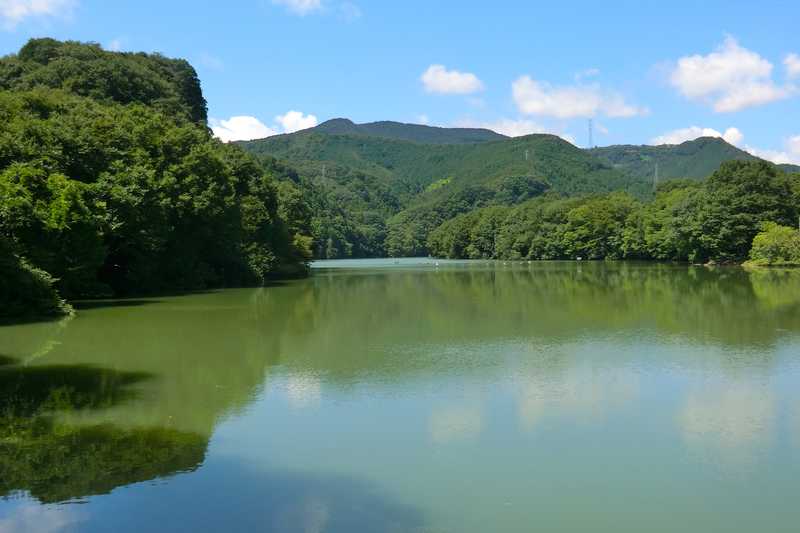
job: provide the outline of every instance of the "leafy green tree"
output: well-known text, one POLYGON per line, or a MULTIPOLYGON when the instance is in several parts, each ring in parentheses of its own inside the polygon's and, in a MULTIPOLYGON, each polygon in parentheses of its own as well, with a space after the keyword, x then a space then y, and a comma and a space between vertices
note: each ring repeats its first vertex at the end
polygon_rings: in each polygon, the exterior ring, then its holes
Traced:
POLYGON ((753 240, 749 264, 769 266, 792 265, 800 265, 800 231, 790 227, 782 226, 773 222, 767 222, 762 225, 761 230, 753 240))
POLYGON ((287 186, 281 187, 253 156, 213 138, 205 125, 205 106, 194 71, 186 62, 141 54, 119 54, 102 51, 97 45, 33 39, 18 55, 0 59, 0 118, 0 233, 16 255, 17 270, 32 266, 50 275, 40 278, 44 286, 52 282, 64 297, 75 298, 257 284, 271 277, 305 274, 311 254, 311 213, 301 194, 287 186))

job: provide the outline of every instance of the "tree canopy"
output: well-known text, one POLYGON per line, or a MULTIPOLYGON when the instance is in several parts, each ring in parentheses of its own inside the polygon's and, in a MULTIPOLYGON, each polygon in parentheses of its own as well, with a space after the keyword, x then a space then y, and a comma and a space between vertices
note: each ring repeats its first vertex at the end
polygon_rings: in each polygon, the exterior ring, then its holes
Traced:
MULTIPOLYGON (((205 124, 205 106, 193 69, 183 62, 150 55, 109 53, 92 44, 65 43, 44 39, 29 42, 18 55, 0 59, 3 90, 0 99, 0 239, 15 259, 4 262, 4 269, 33 276, 37 288, 52 283, 64 297, 75 298, 263 283, 270 276, 303 274, 311 256, 308 213, 291 184, 279 185, 273 175, 238 147, 214 140, 205 124), (104 78, 105 71, 120 72, 119 78, 104 78)), ((16 298, 8 287, 0 297, 4 302, 16 298)), ((5 306, 3 313, 18 314, 18 306, 5 306)), ((47 304, 46 308, 56 312, 60 307, 47 304)))

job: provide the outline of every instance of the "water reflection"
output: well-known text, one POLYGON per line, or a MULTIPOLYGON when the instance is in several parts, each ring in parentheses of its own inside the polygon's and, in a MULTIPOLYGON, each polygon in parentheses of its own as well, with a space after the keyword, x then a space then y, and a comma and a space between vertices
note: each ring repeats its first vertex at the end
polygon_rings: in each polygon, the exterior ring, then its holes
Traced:
POLYGON ((453 405, 441 407, 435 407, 432 411, 429 422, 431 437, 434 442, 439 444, 468 439, 477 435, 483 430, 484 422, 484 410, 481 404, 468 404, 466 405, 453 405))
POLYGON ((546 416, 555 416, 598 422, 610 413, 637 399, 640 385, 638 374, 632 369, 625 366, 606 367, 607 358, 602 357, 602 343, 597 343, 591 346, 567 346, 549 350, 535 349, 531 351, 530 368, 515 383, 519 397, 519 414, 521 426, 528 431, 535 429, 538 423, 546 416))
POLYGON ((0 533, 54 533, 67 530, 81 522, 84 516, 83 512, 76 508, 66 509, 62 507, 37 505, 29 502, 11 503, 4 517, 0 517, 0 533))
MULTIPOLYGON (((701 475, 708 462, 722 468, 783 462, 797 468, 785 454, 800 447, 800 404, 795 393, 800 326, 800 271, 755 271, 619 264, 517 264, 501 268, 488 263, 443 263, 441 267, 320 271, 311 279, 264 288, 84 305, 74 320, 0 326, 0 496, 13 499, 0 503, 0 529, 25 529, 34 510, 41 510, 40 529, 75 526, 86 531, 205 529, 288 531, 418 531, 428 527, 453 531, 528 530, 532 520, 517 495, 535 495, 542 513, 572 508, 551 489, 569 480, 574 505, 590 510, 599 480, 606 480, 621 502, 648 485, 638 475, 659 464, 654 481, 669 486, 682 476, 721 495, 726 491, 701 475), (30 502, 87 501, 79 516, 30 502)), ((762 485, 793 484, 752 468, 762 485)), ((739 497, 759 498, 742 488, 739 497)))
POLYGON ((759 454, 763 454, 774 439, 777 414, 777 399, 771 387, 766 384, 739 381, 719 384, 708 384, 701 389, 690 391, 678 416, 677 421, 687 443, 695 452, 703 454, 711 460, 723 461, 727 464, 752 465, 759 454))
POLYGON ((123 430, 111 425, 78 425, 66 423, 58 419, 80 411, 105 409, 135 398, 135 393, 130 387, 151 377, 145 373, 122 372, 85 366, 18 366, 11 364, 0 368, 0 497, 6 497, 23 490, 41 502, 56 502, 83 498, 90 495, 106 493, 119 486, 194 469, 203 459, 206 441, 196 435, 159 428, 123 430))

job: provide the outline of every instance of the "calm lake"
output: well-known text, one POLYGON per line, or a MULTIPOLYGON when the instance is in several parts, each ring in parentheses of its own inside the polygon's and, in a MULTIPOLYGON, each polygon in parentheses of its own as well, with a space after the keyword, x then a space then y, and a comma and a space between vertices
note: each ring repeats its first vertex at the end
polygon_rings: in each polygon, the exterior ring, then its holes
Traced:
POLYGON ((0 326, 0 532, 53 531, 398 532, 518 532, 541 531, 646 532, 797 532, 800 515, 800 269, 746 273, 743 269, 606 263, 522 263, 373 260, 317 263, 311 278, 262 288, 84 304, 72 320, 0 326))

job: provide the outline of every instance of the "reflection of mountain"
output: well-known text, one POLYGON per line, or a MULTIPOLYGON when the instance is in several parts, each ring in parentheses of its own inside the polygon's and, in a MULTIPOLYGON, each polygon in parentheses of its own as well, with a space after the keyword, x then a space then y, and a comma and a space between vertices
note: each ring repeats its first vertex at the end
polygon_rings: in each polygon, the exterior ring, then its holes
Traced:
POLYGON ((130 386, 148 378, 143 374, 119 372, 83 366, 57 366, 21 367, 6 364, 0 371, 0 497, 25 490, 42 502, 56 502, 105 493, 119 486, 169 475, 194 468, 201 463, 205 454, 206 440, 194 434, 162 428, 143 428, 123 430, 110 425, 74 426, 57 422, 56 414, 110 407, 132 397, 130 386))

